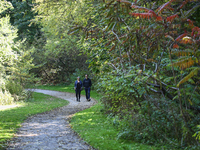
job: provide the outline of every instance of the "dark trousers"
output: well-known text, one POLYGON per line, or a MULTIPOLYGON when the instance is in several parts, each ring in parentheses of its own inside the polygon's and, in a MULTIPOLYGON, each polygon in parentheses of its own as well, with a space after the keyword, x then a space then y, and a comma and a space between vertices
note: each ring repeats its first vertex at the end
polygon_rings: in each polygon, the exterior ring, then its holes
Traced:
POLYGON ((90 88, 85 88, 86 98, 87 100, 90 99, 90 88))
POLYGON ((81 89, 76 89, 76 97, 79 102, 80 100, 81 89))

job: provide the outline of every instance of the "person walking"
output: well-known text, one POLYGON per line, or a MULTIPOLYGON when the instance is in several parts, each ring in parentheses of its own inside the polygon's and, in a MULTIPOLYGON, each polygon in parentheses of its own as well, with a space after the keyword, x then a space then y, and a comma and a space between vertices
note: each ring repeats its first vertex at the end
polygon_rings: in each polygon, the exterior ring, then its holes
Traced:
POLYGON ((86 100, 89 101, 91 100, 90 95, 90 89, 92 85, 92 83, 90 79, 89 79, 87 74, 86 73, 85 78, 83 81, 83 86, 85 89, 86 96, 86 100))
POLYGON ((75 82, 74 88, 76 92, 76 99, 79 103, 80 101, 80 96, 82 88, 82 82, 80 81, 80 77, 77 77, 77 80, 75 82))

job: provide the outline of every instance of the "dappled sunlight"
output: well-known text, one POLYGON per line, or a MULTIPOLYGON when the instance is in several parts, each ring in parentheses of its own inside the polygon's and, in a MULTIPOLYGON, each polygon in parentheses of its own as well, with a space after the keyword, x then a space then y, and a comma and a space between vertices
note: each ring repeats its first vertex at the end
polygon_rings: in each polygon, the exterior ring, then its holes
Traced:
POLYGON ((5 132, 6 133, 10 133, 14 131, 13 129, 3 129, 1 126, 0 131, 1 133, 5 132))
POLYGON ((8 139, 14 135, 14 129, 10 128, 6 128, 8 127, 4 125, 5 126, 0 125, 1 126, 0 129, 0 142, 2 138, 3 139, 8 139))
POLYGON ((77 116, 87 115, 94 114, 94 112, 81 112, 80 114, 80 112, 75 115, 77 116))
POLYGON ((16 105, 0 105, 0 111, 3 111, 9 109, 20 107, 24 107, 24 105, 22 105, 16 104, 18 105, 14 104, 16 105))
POLYGON ((33 134, 29 133, 31 134, 25 134, 27 135, 23 134, 17 135, 17 137, 29 137, 38 136, 38 134, 33 134))

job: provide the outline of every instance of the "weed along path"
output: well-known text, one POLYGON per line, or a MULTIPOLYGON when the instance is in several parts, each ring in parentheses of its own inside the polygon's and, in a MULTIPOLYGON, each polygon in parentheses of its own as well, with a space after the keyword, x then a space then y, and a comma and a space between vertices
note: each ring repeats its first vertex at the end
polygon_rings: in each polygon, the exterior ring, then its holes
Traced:
POLYGON ((69 101, 70 103, 66 106, 44 113, 33 116, 28 118, 22 125, 22 126, 16 134, 14 138, 9 142, 7 150, 14 150, 12 149, 19 150, 61 150, 66 149, 75 150, 79 149, 83 150, 88 149, 94 149, 78 137, 73 131, 70 127, 69 122, 69 118, 75 113, 79 111, 83 110, 92 106, 96 103, 93 99, 89 102, 86 101, 85 96, 81 96, 81 102, 77 102, 75 98, 75 94, 62 92, 45 90, 35 89, 34 92, 42 93, 64 99, 69 101))

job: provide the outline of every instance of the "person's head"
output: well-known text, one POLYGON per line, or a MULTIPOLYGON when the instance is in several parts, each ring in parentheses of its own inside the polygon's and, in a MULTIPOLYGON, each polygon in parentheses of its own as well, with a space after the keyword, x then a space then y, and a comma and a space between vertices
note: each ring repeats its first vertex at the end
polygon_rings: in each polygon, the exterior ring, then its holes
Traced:
POLYGON ((77 80, 80 81, 80 77, 77 77, 77 80))
POLYGON ((86 80, 88 77, 88 75, 86 73, 85 76, 86 80))

